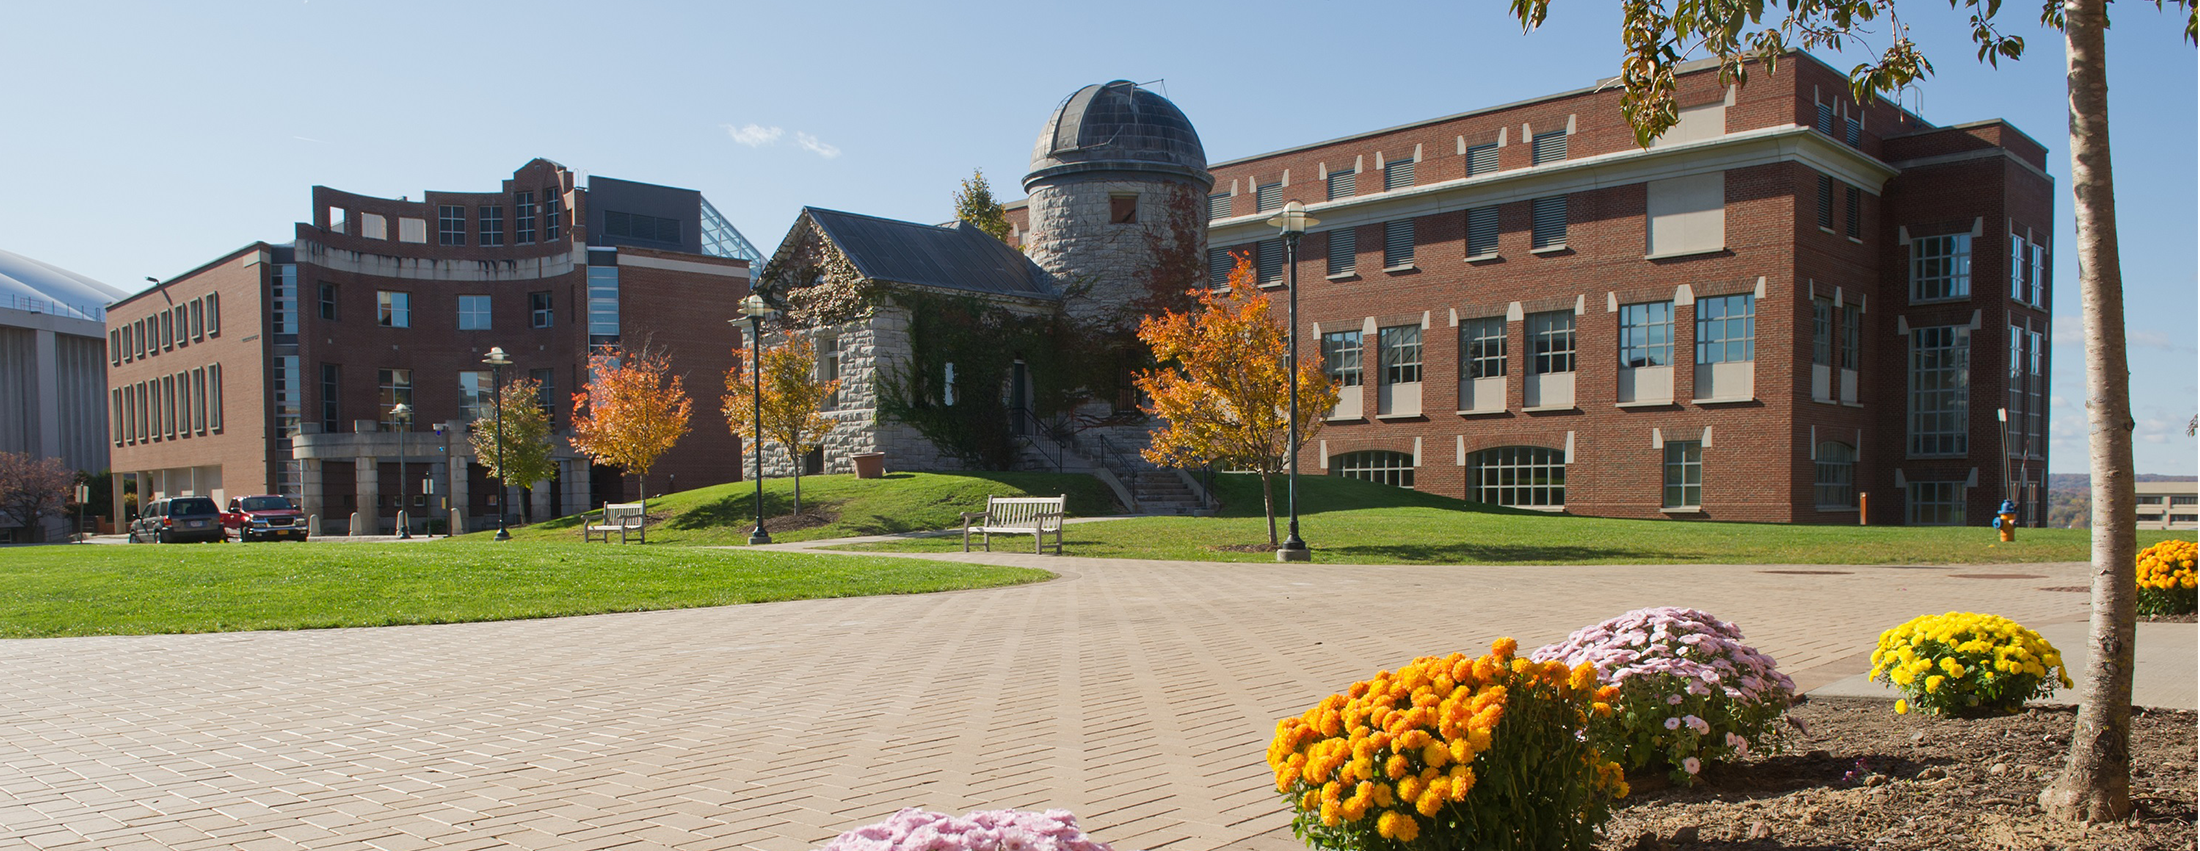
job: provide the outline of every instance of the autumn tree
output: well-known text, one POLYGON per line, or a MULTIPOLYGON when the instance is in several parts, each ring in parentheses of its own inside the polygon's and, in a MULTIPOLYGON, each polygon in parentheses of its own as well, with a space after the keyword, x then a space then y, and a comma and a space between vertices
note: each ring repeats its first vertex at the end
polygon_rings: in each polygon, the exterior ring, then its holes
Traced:
MULTIPOLYGON (((2093 584, 2089 666, 2082 679, 2076 729, 2064 772, 2040 794, 2041 807, 2060 817, 2088 821, 2121 819, 2130 813, 2129 743, 2135 609, 2135 504, 2129 387, 2109 136, 2105 42, 2107 0, 2046 0, 2040 23, 2062 33, 2066 44, 2072 193, 2077 226, 2077 261, 2087 366, 2087 408, 2091 464, 2093 584)), ((1867 39, 1867 27, 1884 18, 1886 44, 1875 60, 1857 65, 1848 75, 1853 97, 1861 103, 1932 74, 1932 67, 1897 16, 1893 0, 1787 0, 1777 3, 1632 0, 1623 6, 1621 78, 1625 88, 1622 110, 1643 145, 1676 124, 1675 66, 1698 50, 1718 59, 1722 82, 1745 84, 1753 62, 1771 71, 1789 47, 1838 49, 1867 39), (1773 25, 1762 21, 1768 4, 1782 17, 1773 25)), ((1968 11, 1979 60, 2020 59, 2026 42, 1999 29, 1999 0, 1949 0, 1968 11)), ((1544 20, 1550 0, 1512 0, 1512 13, 1531 31, 1544 20)), ((2191 0, 2175 0, 2167 5, 2182 10, 2188 42, 2200 35, 2200 11, 2191 0)))
POLYGON ((955 216, 959 221, 970 224, 1004 242, 1008 241, 1012 229, 1002 205, 995 199, 981 170, 974 169, 972 177, 961 181, 961 187, 954 195, 955 216))
POLYGON ((786 451, 794 471, 794 513, 800 515, 800 482, 803 456, 819 447, 836 422, 820 413, 826 401, 834 395, 842 382, 817 378, 814 347, 808 337, 798 336, 761 352, 762 378, 760 391, 750 370, 749 352, 735 348, 736 363, 725 375, 726 394, 722 399, 722 408, 733 434, 749 440, 777 441, 786 451), (758 420, 753 398, 761 396, 763 438, 753 434, 758 420))
MULTIPOLYGON (((488 474, 508 488, 515 483, 525 488, 546 481, 556 474, 556 463, 552 453, 549 413, 540 397, 540 383, 533 379, 521 379, 505 385, 501 391, 501 452, 499 447, 497 415, 493 409, 472 423, 468 439, 479 462, 488 469, 488 474)), ((523 504, 523 509, 531 513, 531 505, 523 504)))
MULTIPOLYGON (((1270 546, 1278 543, 1272 476, 1283 471, 1290 445, 1288 331, 1271 311, 1271 302, 1256 287, 1250 258, 1241 256, 1229 277, 1229 291, 1193 290, 1198 307, 1188 312, 1171 311, 1141 321, 1138 333, 1162 367, 1136 375, 1136 387, 1152 400, 1146 412, 1166 421, 1142 456, 1163 466, 1186 467, 1220 463, 1260 473, 1270 546)), ((1306 356, 1298 364, 1301 444, 1319 432, 1324 414, 1337 404, 1338 393, 1316 358, 1306 356)))
POLYGON ((38 456, 27 453, 0 452, 0 516, 10 520, 32 538, 42 538, 47 518, 60 515, 72 496, 73 474, 59 458, 38 456))
POLYGON ((592 354, 589 361, 592 378, 585 392, 573 396, 572 442, 576 450, 595 461, 636 475, 646 515, 646 475, 657 460, 688 432, 692 404, 684 389, 682 377, 670 374, 670 364, 663 352, 644 349, 639 351, 592 354))

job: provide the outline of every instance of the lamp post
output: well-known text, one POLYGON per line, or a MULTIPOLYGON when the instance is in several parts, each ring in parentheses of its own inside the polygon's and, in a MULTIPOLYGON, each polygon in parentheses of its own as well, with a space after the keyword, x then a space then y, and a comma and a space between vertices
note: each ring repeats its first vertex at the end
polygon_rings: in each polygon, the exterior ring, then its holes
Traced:
MULTIPOLYGON (((750 545, 770 544, 771 540, 764 524, 762 454, 760 341, 762 321, 774 312, 761 296, 753 292, 740 303, 742 314, 747 318, 750 328, 751 356, 749 366, 752 376, 752 411, 753 417, 752 448, 756 474, 755 491, 756 524, 749 538, 750 545)), ((736 319, 728 322, 737 326, 740 320, 736 319)))
POLYGON ((406 465, 406 444, 405 437, 411 423, 413 411, 408 404, 401 402, 394 405, 390 411, 391 417, 397 428, 399 436, 400 469, 397 519, 398 539, 409 539, 408 497, 406 491, 407 474, 406 465))
POLYGON ((493 541, 509 541, 511 537, 506 526, 506 513, 505 496, 509 488, 503 477, 506 469, 503 454, 501 370, 513 362, 500 347, 493 347, 482 362, 493 367, 493 391, 495 398, 495 431, 494 436, 496 469, 500 486, 497 503, 498 529, 493 541))
POLYGON ((1285 249, 1284 262, 1288 294, 1288 356, 1287 371, 1289 376, 1288 473, 1287 499, 1289 511, 1288 535, 1276 552, 1278 561, 1309 561, 1311 556, 1306 544, 1300 537, 1297 504, 1297 483, 1299 466, 1298 353, 1299 331, 1297 277, 1297 248, 1308 227, 1319 224, 1319 220, 1306 215, 1302 204, 1295 200, 1286 203, 1279 215, 1268 220, 1268 224, 1279 227, 1285 249))

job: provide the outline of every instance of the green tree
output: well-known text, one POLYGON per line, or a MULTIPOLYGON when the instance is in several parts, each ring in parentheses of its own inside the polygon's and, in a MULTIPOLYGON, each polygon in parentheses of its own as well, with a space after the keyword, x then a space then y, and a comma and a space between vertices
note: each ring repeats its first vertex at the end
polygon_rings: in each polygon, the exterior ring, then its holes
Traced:
MULTIPOLYGON (((508 487, 515 484, 526 488, 548 480, 557 473, 551 445, 549 415, 540 398, 540 383, 532 379, 519 379, 502 387, 502 451, 498 450, 496 413, 492 410, 472 423, 468 438, 476 458, 488 471, 489 475, 508 487)), ((526 521, 532 522, 530 501, 523 501, 523 510, 529 512, 526 521)))
POLYGON ((840 379, 819 379, 814 345, 807 336, 797 336, 761 352, 761 382, 751 371, 750 352, 735 348, 736 362, 725 375, 722 409, 733 434, 752 441, 771 440, 779 442, 788 454, 794 474, 794 514, 801 514, 800 487, 804 456, 818 448, 837 422, 821 413, 824 403, 840 389, 840 379), (761 437, 753 433, 760 419, 763 432, 761 437), (761 417, 754 400, 761 396, 761 417))
MULTIPOLYGON (((2135 626, 2135 504, 2129 388, 2109 137, 2105 46, 2107 0, 2046 0, 2040 23, 2063 34, 2066 43, 2072 189, 2087 370, 2087 398, 2092 479, 2092 552, 2093 584, 2089 666, 2081 683, 2081 706, 2064 772, 2040 794, 2041 807, 2062 818, 2090 821, 2117 820, 2130 814, 2130 714, 2135 626)), ((1932 74, 1932 67, 1896 14, 1892 0, 1628 0, 1623 5, 1623 112, 1643 145, 1677 123, 1674 66, 1699 50, 1720 60, 1722 81, 1745 85, 1752 62, 1772 71, 1789 47, 1842 49, 1850 41, 1863 42, 1867 26, 1883 17, 1888 43, 1875 61, 1857 65, 1848 78, 1859 103, 1932 74), (1781 18, 1768 26, 1762 18, 1769 4, 1781 18)), ((1967 9, 1979 60, 2022 57, 2024 39, 2002 33, 1995 18, 2000 0, 1950 0, 1950 6, 1967 9)), ((1544 20, 1550 0, 1512 0, 1512 13, 1531 31, 1544 20)), ((2200 35, 2200 14, 2192 0, 2172 0, 2167 4, 2184 11, 2188 42, 2200 35)))
POLYGON ((955 215, 957 219, 991 235, 1005 243, 1009 238, 1012 229, 1002 205, 995 199, 981 170, 974 169, 972 177, 961 181, 960 188, 954 195, 955 215))

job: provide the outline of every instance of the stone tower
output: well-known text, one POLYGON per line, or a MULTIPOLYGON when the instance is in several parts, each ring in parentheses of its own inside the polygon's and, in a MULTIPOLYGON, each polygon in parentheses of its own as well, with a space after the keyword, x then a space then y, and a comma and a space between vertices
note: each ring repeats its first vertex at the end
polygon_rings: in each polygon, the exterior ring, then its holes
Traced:
POLYGON ((1151 293, 1174 295, 1205 280, 1207 195, 1213 184, 1200 140, 1186 116, 1166 98, 1124 80, 1081 88, 1058 106, 1041 130, 1023 186, 1029 197, 1028 232, 1022 237, 1026 253, 1064 291, 1079 294, 1064 305, 1072 318, 1085 322, 1132 323, 1151 293))

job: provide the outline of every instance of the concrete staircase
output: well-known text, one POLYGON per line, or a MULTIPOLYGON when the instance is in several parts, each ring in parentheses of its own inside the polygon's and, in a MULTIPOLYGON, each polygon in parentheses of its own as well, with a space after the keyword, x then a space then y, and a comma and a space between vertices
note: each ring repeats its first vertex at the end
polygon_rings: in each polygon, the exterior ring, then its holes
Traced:
POLYGON ((1131 510, 1140 514, 1191 515, 1204 509, 1198 497, 1176 471, 1157 467, 1138 456, 1137 451, 1145 445, 1149 432, 1142 426, 1095 429, 1086 433, 1077 448, 1067 447, 1041 434, 1019 436, 1019 469, 1036 471, 1094 474, 1124 489, 1118 490, 1118 500, 1128 503, 1131 510), (1113 446, 1122 462, 1130 467, 1128 481, 1097 458, 1102 441, 1100 437, 1113 446))
POLYGON ((1138 506, 1139 513, 1161 515, 1190 515, 1200 512, 1203 508, 1197 496, 1185 483, 1180 475, 1174 470, 1147 467, 1136 473, 1138 506))

